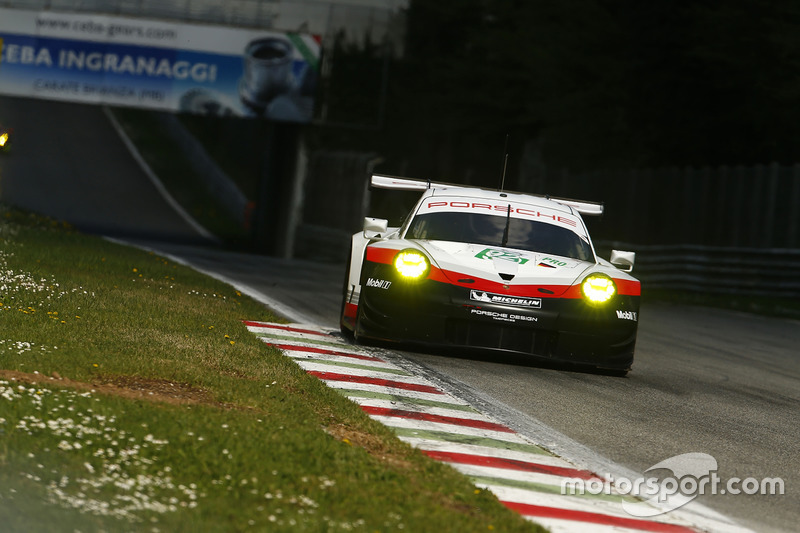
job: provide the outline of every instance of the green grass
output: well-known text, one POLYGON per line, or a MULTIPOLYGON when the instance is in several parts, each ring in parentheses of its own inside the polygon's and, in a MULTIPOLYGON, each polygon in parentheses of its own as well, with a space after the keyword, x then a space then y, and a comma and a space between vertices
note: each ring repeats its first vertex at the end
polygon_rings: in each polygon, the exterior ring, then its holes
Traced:
POLYGON ((502 506, 491 493, 477 489, 461 475, 401 442, 385 427, 367 417, 357 405, 302 371, 297 365, 247 331, 241 320, 277 320, 263 306, 224 284, 158 256, 72 231, 48 219, 0 207, 0 521, 3 531, 325 531, 534 531, 538 528, 502 506))

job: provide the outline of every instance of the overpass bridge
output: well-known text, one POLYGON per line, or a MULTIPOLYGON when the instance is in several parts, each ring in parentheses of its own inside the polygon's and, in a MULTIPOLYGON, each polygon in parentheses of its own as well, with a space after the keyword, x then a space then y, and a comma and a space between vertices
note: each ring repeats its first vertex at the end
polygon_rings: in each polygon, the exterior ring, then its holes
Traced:
MULTIPOLYGON (((260 156, 258 191, 242 201, 236 194, 230 210, 251 222, 253 240, 261 250, 290 256, 294 235, 305 185, 305 171, 314 154, 306 154, 301 125, 314 123, 337 124, 328 121, 324 102, 314 117, 318 83, 332 67, 332 56, 319 56, 331 40, 343 34, 349 43, 362 43, 368 31, 373 43, 388 43, 384 50, 402 54, 405 0, 0 0, 0 94, 22 99, 0 104, 5 120, 20 126, 20 147, 32 148, 35 135, 25 135, 35 116, 50 124, 58 121, 44 118, 76 112, 85 114, 100 131, 108 130, 96 108, 55 105, 44 102, 22 102, 30 98, 54 101, 159 110, 158 116, 175 123, 173 112, 266 119, 270 135, 251 146, 260 156), (262 50, 275 53, 270 58, 259 55, 262 50), (14 110, 28 112, 14 117, 14 110)), ((31 175, 60 175, 54 168, 42 172, 19 163, 4 176, 4 200, 14 200, 12 181, 23 182, 31 175)), ((73 211, 59 211, 63 206, 48 206, 16 196, 18 205, 70 221, 73 211)), ((373 155, 356 158, 356 168, 339 164, 360 179, 373 155)), ((376 71, 381 87, 376 99, 381 110, 386 86, 385 68, 376 71)), ((77 173, 94 181, 91 167, 77 173)), ((77 118, 57 127, 88 121, 77 118)), ((332 175, 326 170, 320 181, 330 181, 332 175)), ((40 154, 53 151, 49 145, 40 154)), ((79 204, 68 202, 67 209, 79 204)))

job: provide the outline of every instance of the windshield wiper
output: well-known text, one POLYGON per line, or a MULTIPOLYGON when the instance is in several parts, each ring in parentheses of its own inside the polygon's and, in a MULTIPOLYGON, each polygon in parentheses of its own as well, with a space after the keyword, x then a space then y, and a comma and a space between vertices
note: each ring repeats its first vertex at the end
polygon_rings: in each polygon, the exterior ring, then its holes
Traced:
POLYGON ((508 208, 506 222, 501 246, 506 247, 508 240, 509 235, 510 217, 511 210, 511 206, 509 203, 508 208))

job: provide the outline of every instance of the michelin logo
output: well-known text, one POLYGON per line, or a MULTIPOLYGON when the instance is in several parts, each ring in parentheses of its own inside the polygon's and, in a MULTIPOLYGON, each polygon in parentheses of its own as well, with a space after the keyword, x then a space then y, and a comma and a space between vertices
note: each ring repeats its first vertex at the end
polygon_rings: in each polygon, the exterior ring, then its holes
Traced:
POLYGON ((494 294, 483 291, 471 290, 470 295, 471 300, 480 302, 536 309, 541 309, 541 299, 537 298, 529 298, 509 296, 494 294))

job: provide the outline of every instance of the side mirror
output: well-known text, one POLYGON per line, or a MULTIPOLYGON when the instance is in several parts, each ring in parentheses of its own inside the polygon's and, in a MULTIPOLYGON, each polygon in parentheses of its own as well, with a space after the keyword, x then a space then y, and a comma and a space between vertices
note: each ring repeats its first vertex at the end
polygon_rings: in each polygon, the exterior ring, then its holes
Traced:
POLYGON ((632 272, 635 260, 635 252, 612 250, 610 259, 610 263, 619 269, 626 272, 632 272))
POLYGON ((386 233, 388 226, 388 220, 368 217, 365 217, 363 227, 364 237, 368 239, 380 238, 382 234, 386 233))

